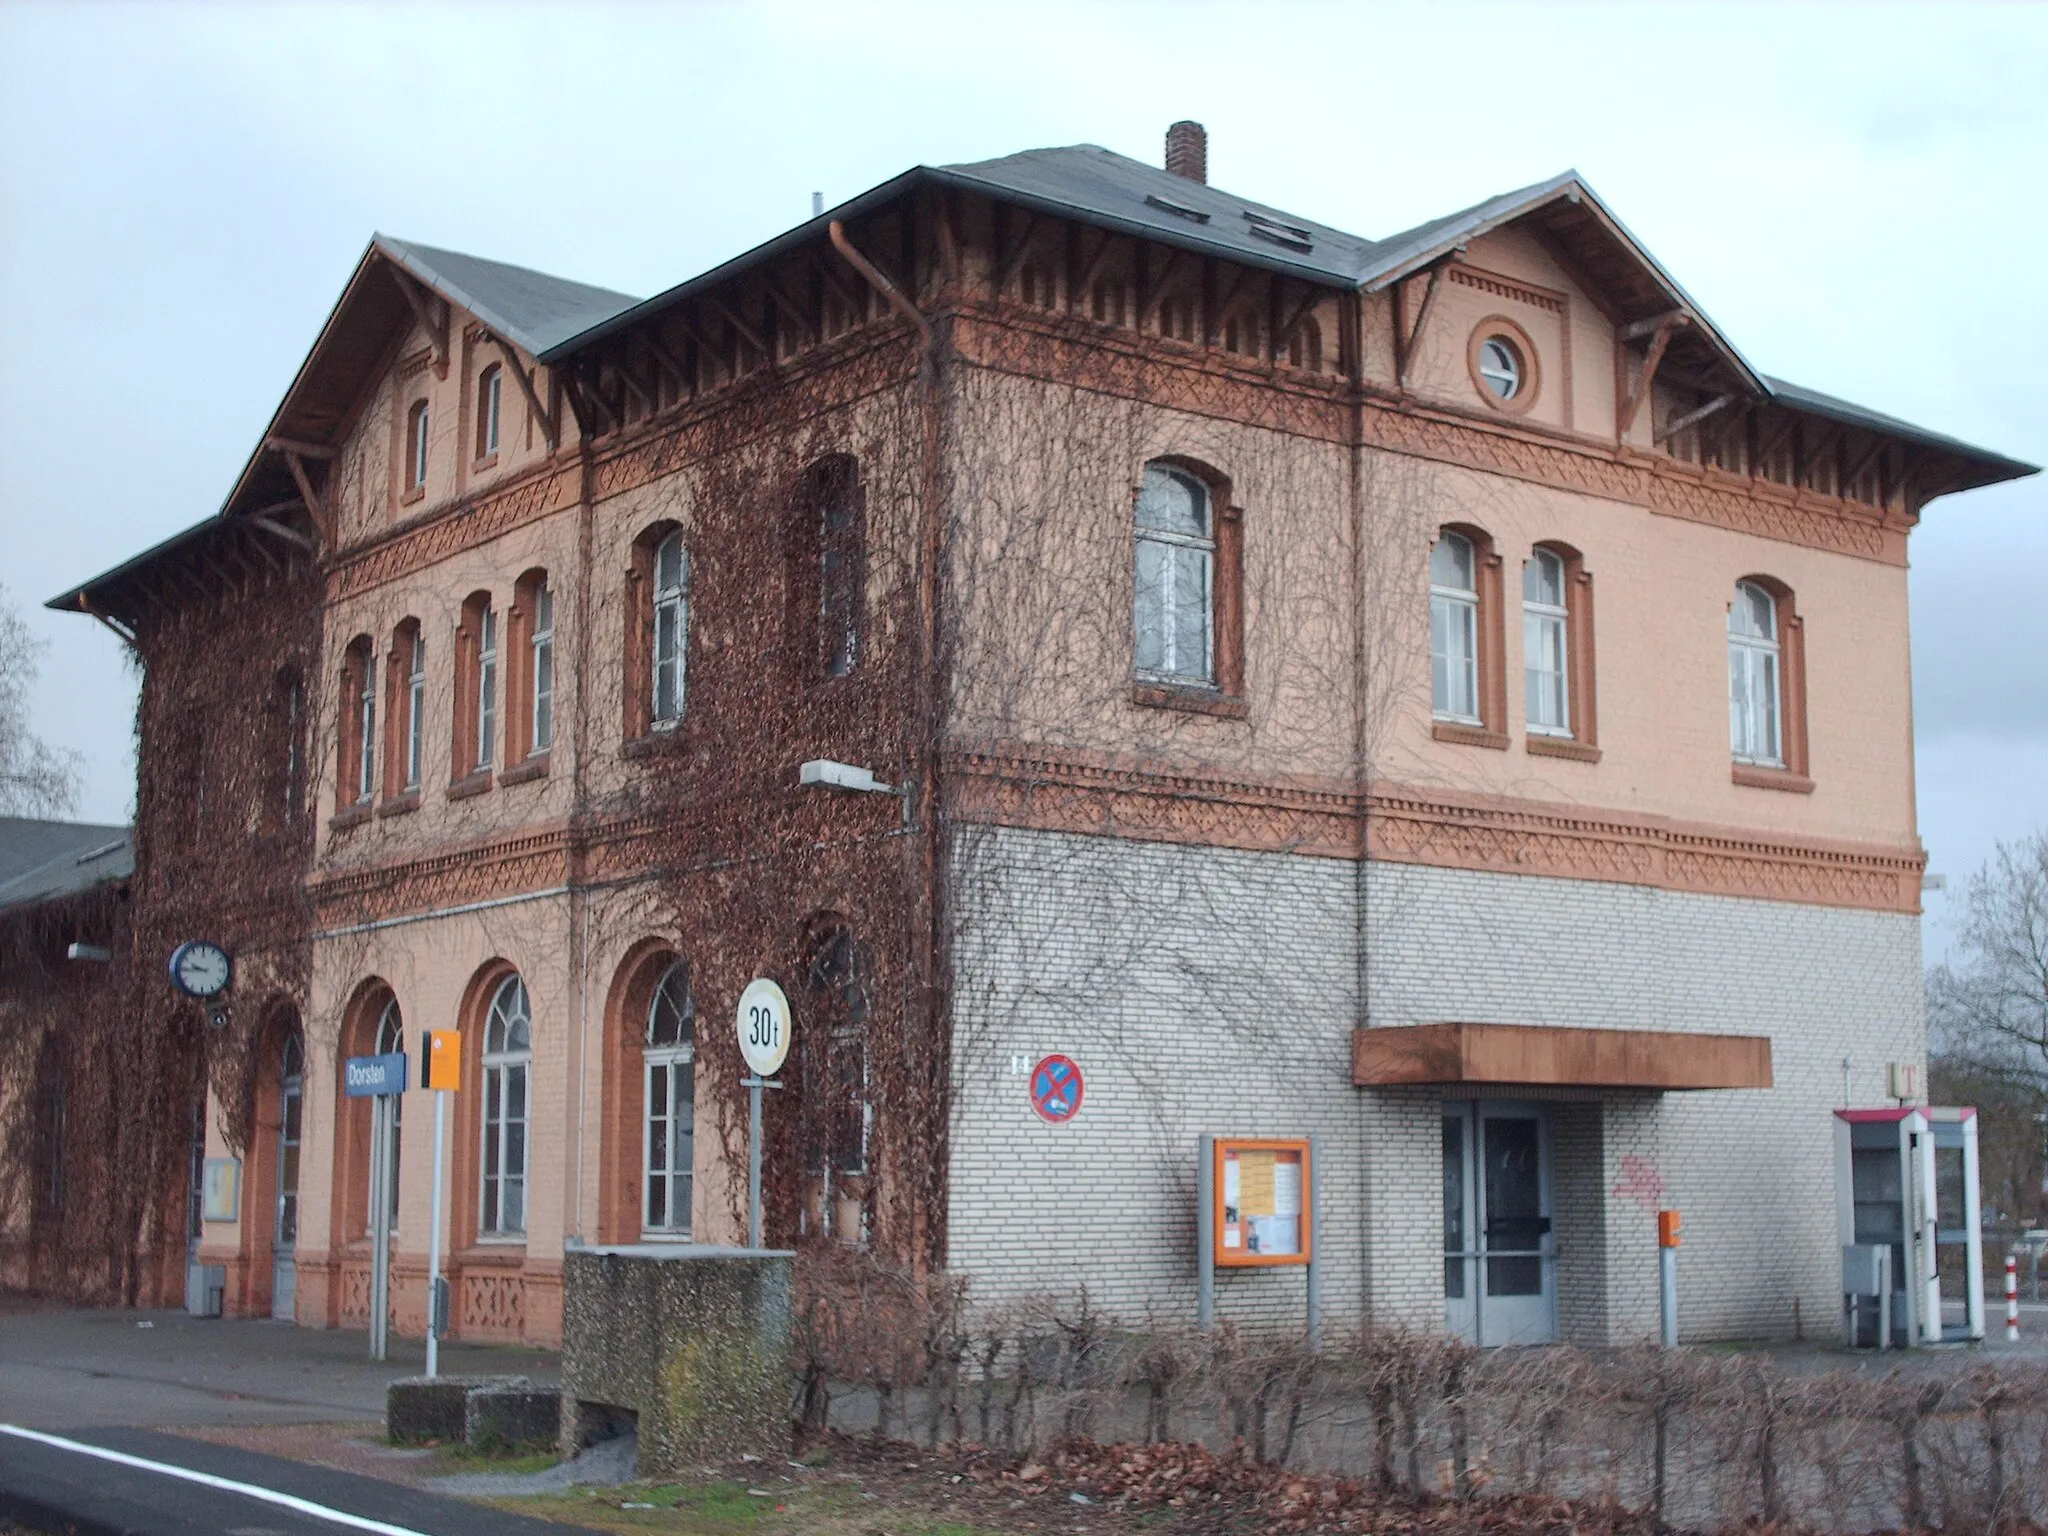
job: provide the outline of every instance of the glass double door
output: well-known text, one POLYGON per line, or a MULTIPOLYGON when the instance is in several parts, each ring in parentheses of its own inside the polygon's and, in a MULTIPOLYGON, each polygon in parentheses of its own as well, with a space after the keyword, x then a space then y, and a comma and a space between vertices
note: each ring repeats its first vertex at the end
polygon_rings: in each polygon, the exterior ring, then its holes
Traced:
POLYGON ((1548 1343, 1556 1337, 1555 1243, 1552 1219, 1551 1126, 1543 1106, 1502 1101, 1446 1102, 1442 1115, 1442 1143, 1446 1327, 1455 1335, 1480 1346, 1548 1343))

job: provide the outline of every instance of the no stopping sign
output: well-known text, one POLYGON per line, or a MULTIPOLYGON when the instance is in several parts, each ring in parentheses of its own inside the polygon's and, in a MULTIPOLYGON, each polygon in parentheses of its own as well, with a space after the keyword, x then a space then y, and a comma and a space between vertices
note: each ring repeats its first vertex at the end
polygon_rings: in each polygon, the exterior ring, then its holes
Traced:
POLYGON ((1084 1080, 1081 1070, 1071 1058, 1060 1053, 1042 1058, 1033 1069, 1030 1080, 1030 1095, 1033 1110, 1048 1123, 1061 1124, 1071 1120, 1080 1108, 1084 1093, 1084 1080))

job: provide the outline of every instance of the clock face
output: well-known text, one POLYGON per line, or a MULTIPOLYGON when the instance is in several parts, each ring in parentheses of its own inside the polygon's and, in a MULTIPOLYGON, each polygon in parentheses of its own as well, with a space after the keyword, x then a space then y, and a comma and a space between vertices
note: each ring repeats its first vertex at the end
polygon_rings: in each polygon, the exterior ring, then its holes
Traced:
POLYGON ((226 989, 232 976, 232 962, 226 951, 216 944, 194 940, 180 946, 171 957, 171 974, 175 984, 189 995, 199 998, 214 997, 226 989))

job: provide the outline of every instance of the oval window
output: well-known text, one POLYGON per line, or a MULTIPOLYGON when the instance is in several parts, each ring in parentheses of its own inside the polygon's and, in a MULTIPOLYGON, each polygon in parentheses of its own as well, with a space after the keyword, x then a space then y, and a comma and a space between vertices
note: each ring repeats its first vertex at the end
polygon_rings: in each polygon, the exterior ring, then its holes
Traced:
POLYGON ((1521 391, 1523 380, 1523 365, 1519 350, 1506 337, 1496 335, 1486 338, 1481 344, 1478 355, 1478 372, 1486 388, 1501 401, 1512 401, 1521 391))

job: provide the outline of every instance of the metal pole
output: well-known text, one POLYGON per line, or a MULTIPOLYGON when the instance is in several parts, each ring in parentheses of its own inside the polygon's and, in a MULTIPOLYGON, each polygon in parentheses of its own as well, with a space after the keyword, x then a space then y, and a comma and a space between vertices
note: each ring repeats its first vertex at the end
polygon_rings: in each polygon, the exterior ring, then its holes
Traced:
POLYGON ((2017 1262, 2016 1254, 2009 1252, 2006 1258, 2005 1269, 2006 1324, 2005 1336, 2008 1343, 2017 1343, 2020 1337, 2019 1328, 2017 1262))
POLYGON ((1661 1325, 1661 1341, 1664 1348, 1677 1348, 1678 1342, 1676 1248, 1662 1245, 1659 1250, 1661 1325))
POLYGON ((763 1081, 758 1075, 746 1079, 749 1095, 748 1177, 749 1183, 748 1247, 758 1251, 762 1246, 762 1141, 763 1081))
POLYGON ((373 1242, 369 1330, 369 1359, 382 1362, 388 1355, 388 1303, 390 1232, 390 1096, 379 1093, 372 1101, 371 1189, 373 1242))
POLYGON ((425 1375, 431 1379, 438 1374, 438 1347, 440 1326, 442 1217, 443 1211, 444 1153, 447 1090, 435 1090, 434 1160, 433 1169, 430 1230, 430 1280, 428 1296, 428 1328, 425 1375))
POLYGON ((1214 1253, 1215 1237, 1214 1136, 1204 1134, 1199 1140, 1198 1196, 1198 1325, 1204 1332, 1213 1327, 1215 1316, 1215 1276, 1214 1253))
POLYGON ((1321 1272, 1315 1256, 1320 1243, 1319 1222, 1315 1219, 1318 1200, 1319 1173, 1316 1167, 1317 1139, 1312 1134, 1308 1139, 1308 1166, 1304 1171, 1305 1185, 1303 1211, 1309 1255, 1306 1278, 1307 1294, 1306 1304, 1307 1344, 1311 1351, 1319 1349, 1321 1328, 1321 1272))

